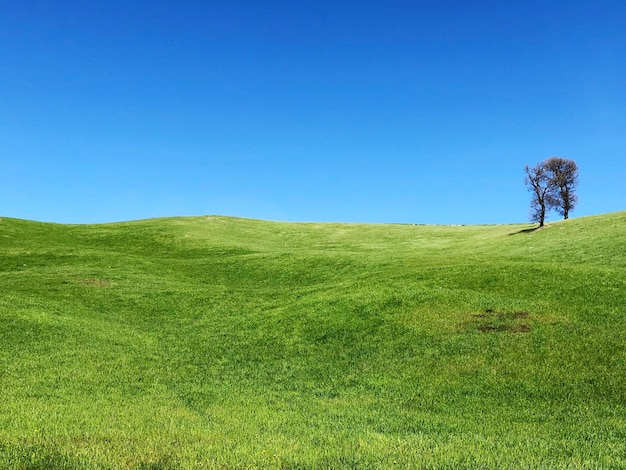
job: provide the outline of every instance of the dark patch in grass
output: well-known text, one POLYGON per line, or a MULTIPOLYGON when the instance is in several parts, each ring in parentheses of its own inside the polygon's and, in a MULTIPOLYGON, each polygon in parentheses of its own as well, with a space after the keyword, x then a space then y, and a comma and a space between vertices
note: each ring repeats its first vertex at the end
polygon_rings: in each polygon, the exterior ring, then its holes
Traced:
POLYGON ((111 282, 109 280, 93 278, 90 278, 86 279, 82 279, 81 284, 88 286, 98 287, 102 288, 109 287, 111 286, 111 282))
POLYGON ((529 325, 521 324, 523 325, 519 325, 514 328, 513 331, 519 333, 527 333, 531 331, 531 327, 529 325))
POLYGON ((528 318, 530 313, 526 311, 504 312, 498 312, 488 307, 484 312, 476 313, 471 314, 472 318, 477 320, 462 323, 459 329, 462 331, 473 330, 474 328, 483 333, 493 333, 509 331, 516 333, 529 333, 532 329, 530 325, 520 322, 528 318))
POLYGON ((511 330, 511 327, 506 325, 478 325, 478 330, 482 332, 495 332, 511 330))

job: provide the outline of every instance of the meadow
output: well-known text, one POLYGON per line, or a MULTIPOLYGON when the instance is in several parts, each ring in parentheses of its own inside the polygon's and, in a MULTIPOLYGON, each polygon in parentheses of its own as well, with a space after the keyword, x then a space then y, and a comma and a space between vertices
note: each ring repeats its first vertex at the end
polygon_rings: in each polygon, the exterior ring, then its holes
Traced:
POLYGON ((282 223, 214 216, 160 219, 98 225, 62 225, 3 218, 0 227, 0 469, 205 469, 574 468, 626 468, 626 211, 551 223, 540 231, 530 225, 448 226, 282 223))

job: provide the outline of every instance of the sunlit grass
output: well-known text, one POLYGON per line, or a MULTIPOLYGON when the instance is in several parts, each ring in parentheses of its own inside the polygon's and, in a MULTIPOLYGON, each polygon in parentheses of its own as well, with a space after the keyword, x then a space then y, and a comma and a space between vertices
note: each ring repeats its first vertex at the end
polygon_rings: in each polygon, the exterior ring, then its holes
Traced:
POLYGON ((540 231, 525 231, 530 226, 446 226, 290 224, 217 217, 177 218, 94 226, 67 226, 3 219, 0 223, 0 282, 0 468, 421 468, 626 468, 626 212, 555 223, 540 231))

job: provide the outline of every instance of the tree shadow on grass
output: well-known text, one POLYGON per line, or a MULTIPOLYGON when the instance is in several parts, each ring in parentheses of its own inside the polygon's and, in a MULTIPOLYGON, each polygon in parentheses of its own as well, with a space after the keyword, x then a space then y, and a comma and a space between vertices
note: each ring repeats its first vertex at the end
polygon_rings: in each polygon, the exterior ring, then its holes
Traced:
POLYGON ((524 229, 510 233, 509 232, 509 236, 511 236, 526 233, 532 233, 541 229, 545 227, 535 226, 537 227, 533 227, 524 229))

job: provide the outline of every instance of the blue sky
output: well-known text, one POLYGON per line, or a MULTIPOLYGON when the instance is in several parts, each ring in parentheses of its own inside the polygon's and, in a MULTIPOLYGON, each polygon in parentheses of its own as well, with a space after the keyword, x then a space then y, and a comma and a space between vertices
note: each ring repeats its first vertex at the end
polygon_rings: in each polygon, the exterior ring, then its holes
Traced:
POLYGON ((523 185, 523 168, 555 155, 575 160, 580 168, 579 205, 572 217, 626 210, 626 4, 623 0, 517 1, 484 0, 286 1, 261 0, 149 1, 1 1, 0 28, 0 216, 68 223, 106 222, 168 216, 215 214, 275 220, 450 224, 527 222, 530 196, 523 185))

